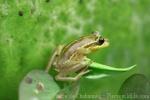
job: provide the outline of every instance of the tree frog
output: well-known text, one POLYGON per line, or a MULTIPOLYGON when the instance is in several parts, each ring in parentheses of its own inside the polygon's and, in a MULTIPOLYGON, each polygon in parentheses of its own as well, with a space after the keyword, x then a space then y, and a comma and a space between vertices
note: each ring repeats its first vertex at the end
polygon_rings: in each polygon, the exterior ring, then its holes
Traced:
POLYGON ((58 73, 55 78, 56 80, 63 81, 76 81, 82 77, 80 76, 82 76, 89 72, 88 67, 89 64, 91 64, 91 60, 87 60, 87 54, 88 54, 98 49, 103 48, 108 46, 109 44, 108 40, 102 37, 99 33, 100 32, 92 32, 92 34, 85 36, 82 37, 77 40, 76 40, 69 44, 64 46, 60 45, 55 51, 50 60, 46 70, 48 73, 48 71, 53 64, 55 67, 55 69, 58 73))

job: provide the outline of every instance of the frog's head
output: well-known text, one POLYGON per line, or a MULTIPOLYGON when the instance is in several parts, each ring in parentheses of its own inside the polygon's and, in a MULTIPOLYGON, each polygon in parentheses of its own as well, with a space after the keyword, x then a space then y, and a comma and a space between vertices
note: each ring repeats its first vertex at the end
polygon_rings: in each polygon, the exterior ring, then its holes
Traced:
POLYGON ((93 39, 93 41, 89 43, 89 44, 85 47, 91 51, 94 51, 101 48, 105 48, 105 47, 109 46, 109 44, 108 39, 102 37, 99 33, 100 32, 92 32, 91 39, 93 39))

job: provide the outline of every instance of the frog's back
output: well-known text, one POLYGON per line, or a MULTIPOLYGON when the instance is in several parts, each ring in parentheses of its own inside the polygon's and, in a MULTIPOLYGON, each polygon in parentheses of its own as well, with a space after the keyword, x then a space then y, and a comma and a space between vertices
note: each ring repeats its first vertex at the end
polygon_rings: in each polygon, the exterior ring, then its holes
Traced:
POLYGON ((92 41, 95 41, 95 37, 93 35, 89 35, 91 36, 81 37, 80 39, 73 42, 68 45, 67 45, 64 47, 62 52, 61 53, 61 58, 60 59, 64 61, 68 60, 77 50, 78 49, 87 45, 94 42, 92 41))

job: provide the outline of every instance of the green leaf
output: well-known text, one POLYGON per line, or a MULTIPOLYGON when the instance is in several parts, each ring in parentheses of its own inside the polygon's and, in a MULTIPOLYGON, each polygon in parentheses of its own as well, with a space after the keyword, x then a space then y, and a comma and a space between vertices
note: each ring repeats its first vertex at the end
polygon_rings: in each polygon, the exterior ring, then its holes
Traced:
POLYGON ((117 71, 128 71, 134 68, 136 65, 131 66, 126 68, 118 68, 105 65, 99 63, 93 62, 90 64, 91 69, 92 68, 94 68, 104 70, 117 71))
MULTIPOLYGON (((92 61, 92 63, 89 65, 92 70, 92 72, 85 76, 86 78, 91 79, 95 79, 102 78, 110 76, 109 74, 104 72, 105 73, 99 72, 98 73, 95 71, 98 71, 93 69, 104 70, 110 72, 114 71, 117 72, 115 71, 120 72, 128 71, 134 68, 136 65, 131 66, 126 68, 118 68, 106 65, 105 65, 98 63, 92 61)), ((86 58, 87 61, 91 61, 91 60, 92 59, 86 58)))
POLYGON ((149 100, 150 98, 150 80, 143 74, 133 74, 133 75, 126 79, 123 83, 119 91, 119 93, 122 97, 123 96, 125 97, 121 99, 126 100, 149 100))
POLYGON ((60 89, 58 85, 55 82, 51 76, 47 73, 43 71, 39 70, 33 70, 27 74, 22 81, 19 88, 19 100, 54 100, 54 99, 56 95, 60 89))
POLYGON ((110 76, 111 75, 100 73, 98 74, 92 74, 85 76, 86 78, 91 79, 98 79, 110 76))

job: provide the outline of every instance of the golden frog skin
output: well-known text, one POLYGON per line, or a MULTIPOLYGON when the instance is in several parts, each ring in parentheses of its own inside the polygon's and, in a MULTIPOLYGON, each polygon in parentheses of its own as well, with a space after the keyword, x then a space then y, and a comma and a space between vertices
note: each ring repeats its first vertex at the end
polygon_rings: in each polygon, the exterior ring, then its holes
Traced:
POLYGON ((79 79, 85 74, 89 72, 88 67, 88 65, 92 62, 86 59, 88 54, 98 49, 103 48, 108 46, 109 44, 108 40, 103 38, 98 32, 91 32, 93 33, 87 36, 81 37, 80 39, 76 40, 69 44, 64 46, 61 45, 59 46, 58 47, 52 56, 52 57, 47 67, 47 71, 46 69, 47 73, 48 71, 53 64, 55 67, 55 69, 58 73, 55 78, 56 80, 63 81, 77 81, 79 79), (75 77, 74 75, 75 73, 75 77))

